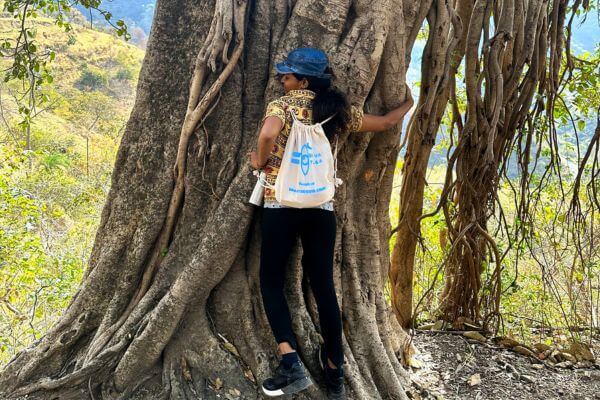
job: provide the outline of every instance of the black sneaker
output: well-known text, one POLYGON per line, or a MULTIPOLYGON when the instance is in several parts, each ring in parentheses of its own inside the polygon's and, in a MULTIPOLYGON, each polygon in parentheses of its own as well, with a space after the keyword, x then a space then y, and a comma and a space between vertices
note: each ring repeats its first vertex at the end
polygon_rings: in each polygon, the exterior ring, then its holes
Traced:
POLYGON ((325 383, 328 390, 329 398, 336 400, 342 400, 346 399, 345 392, 344 380, 343 367, 339 367, 342 376, 334 376, 330 374, 331 368, 329 368, 327 360, 327 356, 323 345, 321 345, 319 349, 319 361, 323 374, 325 383))
POLYGON ((273 397, 280 396, 286 394, 294 394, 307 388, 313 383, 307 374, 301 361, 297 361, 289 369, 285 369, 282 363, 278 366, 273 376, 265 380, 262 385, 263 392, 268 396, 273 397))

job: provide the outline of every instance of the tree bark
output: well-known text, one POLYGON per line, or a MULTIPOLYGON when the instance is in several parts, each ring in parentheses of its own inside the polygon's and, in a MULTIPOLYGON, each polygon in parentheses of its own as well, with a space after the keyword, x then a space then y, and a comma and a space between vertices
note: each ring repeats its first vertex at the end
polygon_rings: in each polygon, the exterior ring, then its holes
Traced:
MULTIPOLYGON (((23 397, 44 399, 211 398, 227 393, 234 398, 259 398, 258 384, 270 375, 276 363, 275 343, 262 308, 258 277, 260 211, 246 203, 254 183, 245 155, 255 145, 257 129, 266 103, 280 94, 271 66, 290 50, 300 46, 319 46, 330 54, 338 85, 358 104, 366 103, 366 110, 377 114, 398 105, 404 99, 404 85, 413 33, 422 23, 416 0, 351 0, 282 2, 278 0, 226 1, 159 0, 137 91, 137 99, 118 153, 111 186, 83 283, 59 321, 43 338, 14 358, 0 374, 1 398, 23 397)), ((338 231, 335 260, 336 286, 344 320, 344 341, 349 399, 406 398, 404 388, 409 381, 401 363, 408 339, 394 318, 381 290, 388 272, 389 202, 400 133, 398 128, 382 134, 354 134, 344 138, 340 156, 340 174, 345 183, 336 196, 338 231)), ((319 343, 318 314, 299 266, 300 247, 293 253, 288 268, 287 293, 301 356, 313 377, 320 381, 315 352, 319 343)), ((323 394, 317 386, 297 398, 321 398, 323 394)))

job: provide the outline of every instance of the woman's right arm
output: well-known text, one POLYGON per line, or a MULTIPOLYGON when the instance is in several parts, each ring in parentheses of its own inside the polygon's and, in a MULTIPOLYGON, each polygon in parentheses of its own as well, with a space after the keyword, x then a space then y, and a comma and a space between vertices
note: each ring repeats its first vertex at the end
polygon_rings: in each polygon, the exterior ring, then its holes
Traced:
POLYGON ((357 132, 379 132, 386 131, 397 125, 413 106, 414 102, 410 90, 407 89, 407 98, 400 106, 393 110, 382 116, 364 114, 361 125, 357 132))

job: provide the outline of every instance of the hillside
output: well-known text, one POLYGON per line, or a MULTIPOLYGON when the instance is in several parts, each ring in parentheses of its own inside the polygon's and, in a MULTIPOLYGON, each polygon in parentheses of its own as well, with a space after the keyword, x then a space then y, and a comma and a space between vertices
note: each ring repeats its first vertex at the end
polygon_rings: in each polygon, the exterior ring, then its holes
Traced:
MULTIPOLYGON (((53 85, 44 89, 50 97, 53 106, 37 120, 37 125, 46 126, 50 120, 60 125, 70 125, 68 131, 75 133, 88 130, 89 125, 80 115, 74 116, 76 104, 94 115, 95 108, 101 126, 95 130, 102 134, 109 135, 126 121, 134 99, 137 80, 144 52, 138 48, 110 34, 92 30, 80 25, 74 25, 74 36, 72 40, 49 19, 41 19, 36 20, 37 41, 44 44, 46 49, 56 51, 56 59, 50 65, 55 77, 53 85), (112 127, 106 126, 110 123, 112 127)), ((0 29, 10 32, 16 28, 14 20, 7 18, 0 18, 0 29)))
MULTIPOLYGON (((20 97, 17 81, 0 85, 1 102, 0 123, 0 297, 0 365, 32 340, 39 337, 58 317, 57 310, 63 310, 77 286, 91 249, 101 210, 108 192, 115 157, 123 130, 133 105, 139 71, 144 53, 138 48, 108 34, 76 26, 72 42, 50 19, 36 21, 38 41, 56 51, 57 56, 52 65, 54 82, 42 90, 49 96, 47 108, 33 120, 31 132, 31 152, 25 150, 25 133, 18 125, 20 118, 14 98, 20 97)), ((0 29, 8 35, 16 29, 12 19, 0 18, 0 29)))

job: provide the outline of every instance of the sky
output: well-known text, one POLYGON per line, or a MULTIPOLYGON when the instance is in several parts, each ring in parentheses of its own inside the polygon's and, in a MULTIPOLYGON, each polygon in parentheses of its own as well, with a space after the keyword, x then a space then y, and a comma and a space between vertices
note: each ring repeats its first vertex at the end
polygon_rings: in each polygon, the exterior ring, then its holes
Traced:
MULTIPOLYGON (((580 17, 573 22, 572 32, 573 30, 572 49, 575 54, 580 54, 585 51, 589 52, 593 52, 596 46, 600 45, 600 27, 598 13, 595 10, 589 13, 584 22, 580 17)), ((419 40, 414 46, 411 57, 411 64, 407 76, 408 83, 412 86, 420 79, 420 67, 422 54, 425 44, 425 40, 419 40)))

